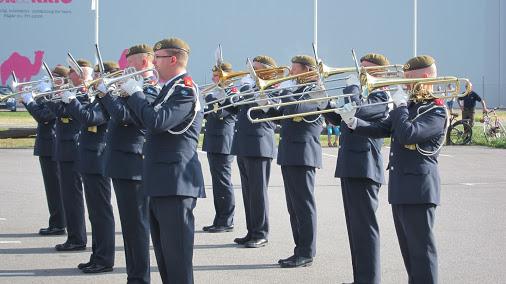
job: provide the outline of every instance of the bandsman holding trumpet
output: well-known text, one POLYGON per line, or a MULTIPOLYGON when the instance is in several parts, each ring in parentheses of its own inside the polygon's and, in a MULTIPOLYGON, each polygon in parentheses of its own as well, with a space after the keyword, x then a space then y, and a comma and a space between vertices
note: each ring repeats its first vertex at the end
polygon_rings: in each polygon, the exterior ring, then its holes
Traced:
MULTIPOLYGON (((150 283, 149 236, 149 223, 148 198, 142 185, 142 159, 144 139, 146 131, 136 116, 127 106, 127 97, 116 96, 116 90, 109 88, 102 83, 98 88, 101 92, 98 96, 100 102, 105 108, 110 117, 107 128, 106 141, 107 145, 104 156, 104 175, 111 178, 115 193, 120 217, 126 263, 127 282, 144 283, 150 283)), ((126 55, 128 66, 134 68, 139 71, 153 68, 153 50, 151 46, 143 44, 130 47, 126 55)), ((152 72, 143 72, 144 82, 143 90, 147 100, 151 102, 156 98, 159 89, 153 84, 152 72)))
MULTIPOLYGON (((37 122, 37 133, 34 148, 34 155, 39 157, 46 195, 49 212, 49 227, 38 230, 40 235, 60 235, 65 234, 65 215, 58 175, 58 171, 57 162, 53 159, 55 142, 55 131, 56 117, 43 102, 44 98, 34 100, 33 93, 26 93, 22 95, 22 103, 30 114, 37 122)), ((58 65, 51 71, 54 77, 67 78, 70 69, 63 66, 58 65)), ((49 91, 51 88, 50 84, 42 81, 37 87, 39 92, 49 91)))
POLYGON ((131 78, 119 87, 129 96, 127 103, 146 129, 146 141, 144 145, 143 176, 143 186, 146 193, 150 198, 149 202, 151 235, 160 275, 164 283, 193 283, 194 210, 198 198, 205 197, 205 191, 202 171, 197 152, 197 147, 203 116, 200 106, 199 96, 197 87, 186 71, 190 49, 187 43, 178 38, 169 38, 157 42, 154 47, 154 64, 160 79, 164 84, 155 101, 150 104, 142 90, 143 83, 131 78))
MULTIPOLYGON (((383 143, 383 138, 369 138, 355 134, 346 124, 338 113, 328 113, 324 115, 332 124, 341 125, 341 132, 335 177, 340 178, 343 201, 352 261, 354 283, 380 283, 381 278, 380 259, 380 238, 378 224, 375 213, 378 207, 378 195, 381 184, 385 183, 383 161, 381 150, 383 143)), ((357 80, 350 81, 348 86, 343 90, 343 94, 350 96, 343 99, 345 103, 353 102, 358 106, 389 101, 389 94, 382 90, 375 91, 366 98, 361 97, 357 80)), ((355 116, 370 123, 383 121, 388 115, 388 107, 386 103, 375 106, 366 106, 358 109, 355 116)), ((368 53, 360 59, 361 67, 386 66, 390 63, 385 56, 378 54, 368 53)), ((369 69, 370 74, 374 75, 374 70, 369 69)), ((379 68, 378 73, 383 71, 379 68)))
MULTIPOLYGON (((210 168, 213 188, 213 196, 215 211, 216 213, 212 225, 203 227, 203 230, 211 233, 228 232, 233 230, 234 226, 235 199, 233 186, 231 180, 231 166, 235 156, 230 154, 234 133, 234 128, 236 121, 236 115, 230 112, 226 109, 222 109, 215 112, 211 112, 205 115, 206 120, 206 124, 203 143, 203 151, 206 151, 210 168)), ((216 88, 214 92, 205 97, 205 101, 208 102, 224 99, 238 93, 237 87, 231 83, 221 88, 216 88)), ((213 66, 213 82, 219 84, 219 71, 226 72, 232 72, 232 65, 229 63, 221 63, 220 66, 213 66)))
MULTIPOLYGON (((83 195, 83 189, 81 176, 77 168, 79 131, 81 126, 80 122, 72 118, 67 109, 67 105, 60 101, 55 100, 63 97, 61 97, 45 102, 46 106, 53 112, 56 117, 55 146, 55 152, 53 158, 58 164, 58 171, 68 235, 66 242, 56 245, 55 249, 59 251, 67 251, 84 250, 86 247, 87 239, 85 221, 85 215, 83 195)), ((82 85, 84 81, 92 79, 92 74, 93 70, 89 61, 85 60, 77 60, 77 64, 81 67, 83 73, 81 77, 76 70, 70 68, 69 73, 70 83, 74 86, 78 86, 82 85)), ((75 95, 80 101, 87 102, 88 98, 84 89, 80 89, 75 95)))
MULTIPOLYGON (((271 122, 252 124, 248 118, 247 113, 250 105, 242 105, 242 106, 230 108, 230 112, 237 113, 237 121, 235 127, 231 154, 236 155, 240 173, 242 190, 246 218, 247 232, 246 236, 234 239, 235 243, 242 245, 248 248, 258 248, 267 245, 268 241, 269 226, 268 207, 268 187, 272 160, 276 155, 277 150, 274 139, 274 134, 275 124, 271 122)), ((254 58, 252 62, 254 70, 258 70, 276 67, 277 65, 274 59, 268 56, 261 55, 254 58)), ((243 85, 240 88, 240 92, 254 91, 256 88, 254 80, 248 76, 242 81, 243 85)))
MULTIPOLYGON (((79 264, 78 268, 85 273, 98 273, 111 271, 114 264, 115 236, 113 212, 111 202, 111 179, 104 176, 104 152, 106 145, 105 140, 107 124, 109 117, 106 111, 93 94, 89 94, 91 102, 82 104, 76 97, 76 93, 65 91, 62 97, 62 101, 71 117, 81 123, 81 130, 79 135, 77 169, 81 173, 92 232, 92 253, 88 262, 79 264)), ((115 62, 104 62, 104 74, 100 73, 100 69, 97 65, 94 70, 96 78, 118 71, 120 66, 115 62)))
MULTIPOLYGON (((322 168, 322 151, 319 138, 322 131, 323 121, 321 115, 310 115, 308 116, 281 120, 281 128, 277 162, 281 167, 287 204, 295 247, 292 256, 278 261, 281 267, 287 268, 307 266, 311 265, 316 254, 317 216, 314 193, 316 168, 322 168)), ((322 90, 322 87, 317 84, 317 76, 313 75, 305 80, 306 85, 298 87, 290 87, 296 80, 286 81, 280 84, 281 103, 301 101, 313 97, 306 92, 322 90), (315 83, 307 85, 310 81, 315 83), (299 96, 289 96, 299 94, 299 96)), ((279 116, 310 112, 318 110, 319 103, 301 103, 277 108, 270 108, 267 112, 268 116, 279 116)), ((307 55, 298 55, 291 58, 290 76, 299 75, 316 70, 317 66, 316 60, 312 57, 307 55)))
MULTIPOLYGON (((395 107, 386 120, 377 122, 367 122, 355 116, 357 110, 350 104, 346 104, 340 112, 342 119, 355 134, 374 138, 391 137, 390 161, 388 166, 389 174, 389 201, 392 207, 394 222, 402 254, 409 279, 409 283, 438 283, 437 254, 436 245, 433 230, 435 218, 435 210, 440 201, 440 181, 438 165, 438 154, 445 140, 448 116, 443 99, 435 99, 430 95, 433 91, 431 83, 424 83, 421 79, 415 91, 412 85, 407 85, 411 98, 399 87, 392 97, 395 107)), ((406 78, 433 78, 437 76, 437 71, 435 60, 429 56, 419 56, 411 59, 404 65, 404 73, 406 78)))

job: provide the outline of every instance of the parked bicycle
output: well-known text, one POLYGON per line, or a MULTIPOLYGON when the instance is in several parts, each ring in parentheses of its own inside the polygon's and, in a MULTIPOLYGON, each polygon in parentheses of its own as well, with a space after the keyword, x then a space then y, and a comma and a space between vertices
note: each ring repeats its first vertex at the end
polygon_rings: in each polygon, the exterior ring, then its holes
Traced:
POLYGON ((470 126, 469 119, 464 119, 455 121, 459 115, 455 113, 451 113, 450 121, 450 125, 447 132, 447 145, 463 145, 470 144, 472 140, 472 127, 470 126))
POLYGON ((483 113, 483 120, 482 118, 483 126, 483 132, 486 139, 489 142, 499 139, 506 139, 506 130, 502 123, 499 119, 496 113, 497 107, 483 113))

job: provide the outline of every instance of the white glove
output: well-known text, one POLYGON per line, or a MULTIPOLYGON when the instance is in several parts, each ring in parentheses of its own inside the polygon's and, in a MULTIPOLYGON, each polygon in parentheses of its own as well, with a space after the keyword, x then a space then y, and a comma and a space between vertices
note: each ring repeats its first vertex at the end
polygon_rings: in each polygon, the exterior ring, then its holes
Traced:
POLYGON ((121 84, 120 88, 129 96, 136 92, 142 92, 143 90, 143 82, 135 80, 136 79, 130 78, 125 83, 121 84))
POLYGON ((293 80, 286 80, 288 81, 284 81, 280 83, 278 89, 282 89, 281 90, 285 89, 292 92, 294 88, 293 87, 295 84, 293 80))
POLYGON ((75 92, 65 91, 62 96, 61 98, 62 102, 66 104, 70 103, 71 100, 76 99, 76 94, 75 92))
POLYGON ((254 79, 249 75, 248 75, 244 77, 243 77, 240 82, 240 86, 246 85, 250 85, 252 87, 256 85, 256 83, 254 79))
POLYGON ((401 86, 397 86, 392 96, 392 99, 396 107, 405 106, 407 105, 408 96, 401 86))
POLYGON ((351 74, 346 80, 346 86, 351 86, 353 85, 360 86, 360 81, 359 81, 357 76, 355 74, 351 74))
POLYGON ((22 100, 25 104, 28 104, 32 102, 33 101, 34 101, 33 97, 33 93, 31 92, 27 93, 23 93, 22 96, 21 94, 22 100))
POLYGON ((356 112, 356 104, 354 103, 347 103, 341 108, 336 110, 336 113, 340 114, 340 115, 342 119, 347 125, 350 129, 352 129, 356 128, 357 120, 355 116, 356 112))
POLYGON ((102 82, 100 82, 96 88, 97 90, 103 94, 107 94, 108 92, 113 90, 115 88, 111 87, 114 85, 112 85, 108 87, 102 82))
POLYGON ((41 81, 37 86, 38 91, 41 92, 46 92, 51 90, 52 89, 52 85, 49 81, 43 80, 45 81, 41 81))

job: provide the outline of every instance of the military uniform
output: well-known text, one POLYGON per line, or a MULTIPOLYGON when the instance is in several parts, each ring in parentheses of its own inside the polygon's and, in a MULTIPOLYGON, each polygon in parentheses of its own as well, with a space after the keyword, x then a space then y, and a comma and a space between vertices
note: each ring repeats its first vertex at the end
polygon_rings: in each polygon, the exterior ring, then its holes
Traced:
MULTIPOLYGON (((234 223, 235 199, 233 186, 231 180, 231 165, 234 159, 234 155, 230 155, 234 133, 234 128, 236 121, 236 116, 225 109, 205 115, 206 125, 203 143, 203 151, 206 151, 210 168, 213 187, 213 196, 215 209, 216 213, 213 222, 213 226, 232 227, 234 223)), ((237 87, 230 86, 225 89, 225 95, 229 96, 237 93, 237 87)), ((206 102, 217 100, 212 94, 205 97, 206 102)))
MULTIPOLYGON (((379 228, 375 213, 378 207, 378 195, 381 184, 385 183, 383 161, 381 150, 383 143, 382 137, 377 139, 360 136, 349 129, 337 113, 327 113, 326 118, 335 125, 341 124, 341 132, 335 176, 340 178, 348 235, 350 245, 353 273, 355 283, 380 283, 381 278, 380 257, 380 241, 379 228)), ((388 101, 389 95, 384 92, 375 92, 370 94, 364 103, 359 97, 359 88, 352 84, 343 90, 343 94, 354 94, 351 100, 363 106, 357 110, 356 117, 368 122, 378 122, 384 120, 388 114, 388 105, 366 106, 370 104, 388 101)))
MULTIPOLYGON (((316 168, 322 168, 322 152, 319 138, 322 131, 322 125, 323 121, 320 115, 312 115, 281 120, 281 128, 277 162, 281 167, 283 178, 285 193, 292 231, 293 238, 295 243, 294 256, 312 259, 316 254, 317 215, 314 194, 314 189, 316 168)), ((267 116, 274 116, 289 115, 306 112, 315 111, 319 108, 317 104, 302 103, 281 107, 277 109, 272 108, 267 112, 267 116)), ((310 99, 308 93, 294 97, 282 98, 282 102, 289 102, 310 99)), ((314 85, 300 87, 292 92, 295 94, 313 90, 314 85)), ((285 89, 279 95, 284 96, 293 93, 285 89)))
MULTIPOLYGON (((240 173, 243 198, 245 210, 247 230, 247 235, 239 240, 235 240, 243 244, 251 240, 267 239, 269 230, 268 213, 268 195, 267 191, 268 187, 272 159, 276 156, 277 152, 274 137, 275 124, 271 122, 251 124, 247 116, 249 105, 229 108, 230 112, 237 114, 237 121, 235 127, 231 151, 231 154, 237 156, 237 162, 240 173)), ((242 85, 240 92, 250 91, 251 85, 242 85)), ((261 114, 261 117, 266 117, 266 114, 261 114)))
POLYGON ((205 191, 201 166, 196 152, 203 116, 202 111, 195 111, 199 103, 194 83, 187 74, 183 73, 166 82, 155 101, 151 105, 146 101, 145 96, 142 92, 135 92, 128 98, 127 103, 130 108, 136 115, 147 130, 143 151, 144 155, 143 166, 143 184, 145 192, 150 198, 150 224, 151 234, 161 278, 164 283, 193 283, 193 267, 194 221, 193 210, 196 204, 196 199, 205 197, 205 191))
POLYGON ((410 283, 437 283, 437 254, 433 230, 435 215, 435 210, 440 201, 440 179, 438 167, 438 151, 444 141, 447 118, 446 110, 443 102, 435 101, 431 102, 411 103, 406 106, 401 106, 390 112, 388 119, 380 122, 371 123, 358 119, 354 134, 377 138, 391 136, 390 160, 388 165, 389 175, 389 201, 392 206, 395 226, 400 246, 410 283))
MULTIPOLYGON (((114 188, 120 216, 128 278, 127 282, 150 283, 149 238, 148 200, 142 185, 142 159, 145 130, 139 121, 127 106, 127 98, 112 96, 110 93, 100 99, 100 103, 104 106, 110 116, 107 128, 106 141, 107 145, 104 156, 104 176, 112 178, 114 188)), ((159 91, 153 87, 148 87, 143 90, 148 100, 153 101, 159 91)))
POLYGON ((81 104, 79 100, 73 98, 65 107, 72 118, 80 122, 81 126, 78 145, 78 159, 75 165, 77 171, 81 173, 86 199, 89 217, 92 228, 92 254, 90 258, 90 262, 101 266, 110 267, 114 265, 115 235, 114 217, 111 202, 111 183, 110 178, 104 176, 104 150, 106 146, 105 137, 108 117, 102 106, 95 100, 88 104, 81 104))
POLYGON ((80 123, 71 118, 66 106, 61 102, 55 102, 49 101, 44 103, 56 117, 55 140, 53 159, 58 163, 58 172, 67 228, 68 237, 65 243, 80 246, 85 246, 87 242, 82 182, 80 174, 75 168, 75 163, 77 159, 77 142, 79 134, 80 123))
POLYGON ((32 101, 27 104, 23 103, 30 114, 37 122, 37 129, 34 150, 34 155, 38 156, 42 172, 47 201, 49 212, 49 229, 56 228, 66 228, 65 215, 58 177, 58 171, 57 162, 52 159, 55 143, 55 128, 56 118, 54 114, 41 102, 32 101))

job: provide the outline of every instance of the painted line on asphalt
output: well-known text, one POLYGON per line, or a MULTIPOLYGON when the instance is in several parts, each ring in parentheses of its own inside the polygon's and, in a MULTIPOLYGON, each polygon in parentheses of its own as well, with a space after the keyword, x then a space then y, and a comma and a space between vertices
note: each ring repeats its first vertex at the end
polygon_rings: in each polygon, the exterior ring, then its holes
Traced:
POLYGON ((323 153, 321 154, 328 157, 337 158, 337 155, 327 154, 328 153, 323 153))
POLYGON ((0 241, 0 244, 21 244, 21 241, 0 241))
POLYGON ((4 218, 0 218, 0 221, 6 221, 8 219, 4 218))
POLYGON ((36 274, 33 272, 11 272, 7 273, 0 273, 0 276, 33 276, 36 274))

